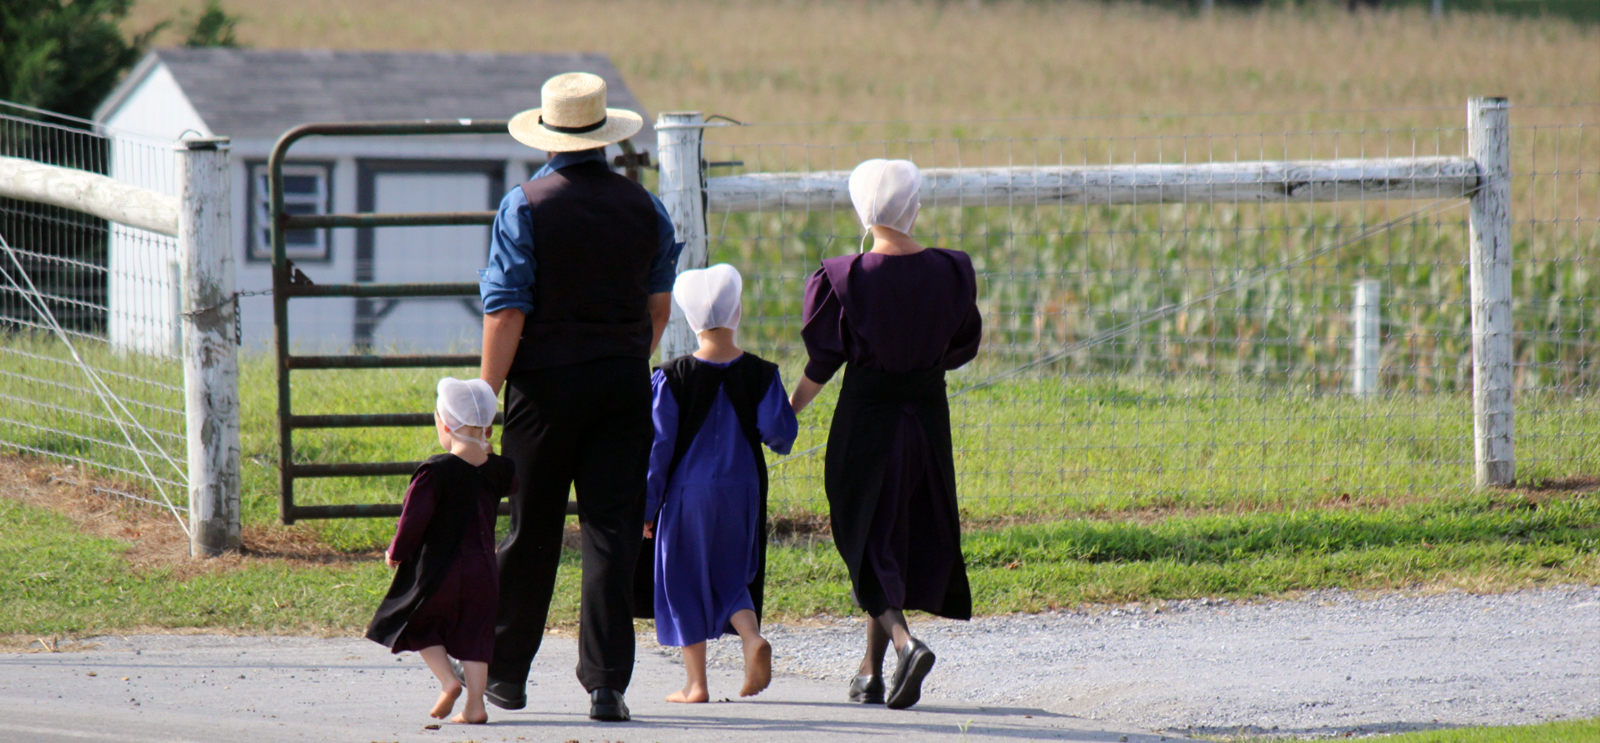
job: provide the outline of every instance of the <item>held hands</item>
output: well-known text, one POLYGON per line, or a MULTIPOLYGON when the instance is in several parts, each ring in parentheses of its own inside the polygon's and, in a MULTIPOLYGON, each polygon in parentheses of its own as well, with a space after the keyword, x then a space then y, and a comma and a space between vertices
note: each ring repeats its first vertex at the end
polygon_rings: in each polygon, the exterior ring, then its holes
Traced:
POLYGON ((645 522, 643 529, 643 534, 644 538, 654 538, 654 522, 645 522))
POLYGON ((800 414, 815 398, 822 389, 822 384, 814 381, 807 377, 802 376, 790 398, 790 405, 796 415, 800 414))

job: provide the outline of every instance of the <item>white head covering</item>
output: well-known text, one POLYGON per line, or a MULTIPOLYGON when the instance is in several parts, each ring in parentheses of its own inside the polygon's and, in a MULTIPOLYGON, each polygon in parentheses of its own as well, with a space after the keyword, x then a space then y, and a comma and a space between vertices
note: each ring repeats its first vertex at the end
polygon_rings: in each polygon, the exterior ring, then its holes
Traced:
POLYGON ((741 317, 742 277, 733 266, 724 263, 701 269, 684 271, 676 277, 671 296, 683 311, 691 330, 695 333, 714 328, 736 329, 741 317))
MULTIPOLYGON (((873 225, 882 225, 908 235, 919 211, 920 170, 909 160, 870 159, 861 163, 851 172, 848 182, 851 199, 865 229, 869 231, 873 225)), ((865 234, 861 243, 864 249, 865 234)))
POLYGON ((492 424, 498 405, 498 400, 491 387, 481 379, 461 380, 446 376, 437 384, 437 396, 436 411, 453 437, 476 443, 486 451, 490 448, 487 441, 457 433, 458 429, 468 426, 484 428, 492 424))

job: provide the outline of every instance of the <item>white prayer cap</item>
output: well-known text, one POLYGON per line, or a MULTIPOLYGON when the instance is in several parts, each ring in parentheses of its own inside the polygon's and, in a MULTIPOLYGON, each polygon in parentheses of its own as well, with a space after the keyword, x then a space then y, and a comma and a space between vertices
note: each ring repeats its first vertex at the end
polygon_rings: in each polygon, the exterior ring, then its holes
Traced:
POLYGON ((460 380, 446 376, 438 382, 436 410, 452 433, 464 426, 470 426, 482 428, 491 425, 498 407, 498 400, 491 387, 483 379, 460 380))
POLYGON ((848 183, 851 199, 865 229, 881 224, 902 233, 909 234, 918 212, 921 177, 919 169, 909 160, 870 159, 861 163, 852 171, 848 183))
POLYGON ((700 269, 682 271, 676 278, 672 292, 673 299, 683 310, 691 330, 695 333, 714 328, 736 329, 741 317, 742 277, 733 266, 723 263, 700 269))

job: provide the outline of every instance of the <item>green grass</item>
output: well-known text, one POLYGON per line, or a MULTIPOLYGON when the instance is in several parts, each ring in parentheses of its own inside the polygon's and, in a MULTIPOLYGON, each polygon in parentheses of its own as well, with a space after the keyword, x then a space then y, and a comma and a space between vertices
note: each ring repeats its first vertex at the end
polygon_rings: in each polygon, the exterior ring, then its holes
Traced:
MULTIPOLYGON (((1384 743, 1586 743, 1600 739, 1600 719, 1552 722, 1522 726, 1506 726, 1445 729, 1363 738, 1384 743)), ((1232 743, 1278 743, 1285 738, 1223 738, 1232 743)))
MULTIPOLYGON (((1251 380, 1206 377, 1040 375, 1007 382, 959 396, 951 406, 962 509, 971 522, 1088 516, 1116 521, 1168 514, 1235 513, 1315 507, 1345 497, 1371 505, 1450 501, 1471 496, 1470 400, 1465 392, 1397 393, 1373 401, 1251 380)), ((1523 392, 1517 399, 1518 476, 1526 484, 1600 474, 1600 400, 1552 392, 1523 392)), ((301 372, 294 376, 294 410, 299 413, 377 413, 427 410, 438 374, 471 375, 472 369, 301 372)), ((277 520, 276 390, 269 358, 250 354, 241 367, 244 519, 255 525, 277 520)), ((296 457, 302 463, 423 460, 437 448, 430 431, 413 427, 295 432, 296 457)), ((778 514, 825 513, 821 451, 786 460, 772 470, 772 506, 778 514)), ((302 504, 399 502, 405 477, 298 480, 295 498, 302 504)), ((313 522, 326 541, 336 549, 365 550, 386 542, 393 521, 369 519, 313 522)), ((31 418, 46 426, 115 440, 119 433, 109 424, 40 407, 31 418)), ((12 426, 0 438, 67 455, 83 454, 83 440, 12 426)), ((835 383, 803 417, 797 453, 824 444, 835 383)), ((53 396, 0 375, 0 392, 83 407, 93 402, 53 396)), ((996 365, 984 360, 950 377, 953 390, 983 379, 996 365)), ((128 455, 99 448, 94 455, 131 471, 138 466, 128 455)), ((103 349, 84 348, 97 363, 114 368, 119 358, 103 349)), ((778 356, 790 381, 799 376, 798 358, 778 356)), ((28 374, 43 376, 55 365, 29 360, 28 374)), ((33 342, 26 347, 38 356, 50 352, 49 343, 33 342)), ((161 413, 149 416, 151 426, 176 426, 161 413)))
MULTIPOLYGON (((1587 497, 1533 506, 1531 501, 1478 496, 1453 501, 1375 510, 1325 510, 1167 518, 1150 523, 1080 519, 969 531, 963 541, 976 605, 981 613, 1028 612, 1086 604, 1189 599, 1203 597, 1251 598, 1320 589, 1385 590, 1429 585, 1481 590, 1560 583, 1593 583, 1600 576, 1600 501, 1587 497)), ((773 608, 782 614, 849 613, 848 578, 830 543, 770 550, 769 589, 773 608)))
MULTIPOLYGON (((124 558, 131 545, 125 541, 84 536, 67 517, 0 497, 0 605, 0 634, 89 634, 157 628, 174 629, 199 628, 264 633, 355 632, 363 628, 388 586, 390 573, 377 558, 310 567, 282 560, 243 560, 237 565, 180 576, 172 564, 144 569, 135 568, 124 558)), ((560 619, 576 616, 576 571, 568 568, 564 572, 553 613, 560 619)))
POLYGON ((1587 720, 1555 722, 1534 725, 1454 729, 1407 733, 1383 738, 1388 743, 1583 743, 1600 739, 1600 720, 1587 720))
MULTIPOLYGON (((1342 509, 1168 518, 1144 523, 1079 519, 968 531, 964 543, 977 611, 984 614, 1034 611, 1093 603, 1175 600, 1202 597, 1255 598, 1326 588, 1369 590, 1433 587, 1496 590, 1542 585, 1600 582, 1600 498, 1579 495, 1537 502, 1513 496, 1479 497, 1376 510, 1342 509)), ((281 560, 250 559, 230 568, 179 577, 171 566, 136 570, 123 557, 129 543, 83 536, 67 518, 9 500, 0 500, 0 586, 0 633, 99 633, 152 627, 225 629, 260 632, 359 631, 386 588, 389 574, 376 559, 307 567, 281 560)), ((818 614, 851 615, 847 575, 830 542, 774 546, 769 552, 768 616, 790 619, 818 614)), ((566 551, 551 621, 570 624, 576 617, 577 556, 566 551)))

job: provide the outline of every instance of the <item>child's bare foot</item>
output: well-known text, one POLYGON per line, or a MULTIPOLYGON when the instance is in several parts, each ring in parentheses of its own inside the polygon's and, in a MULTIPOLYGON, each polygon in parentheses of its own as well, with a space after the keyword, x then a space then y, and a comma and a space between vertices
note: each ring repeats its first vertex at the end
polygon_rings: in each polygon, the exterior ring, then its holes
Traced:
POLYGON ((680 690, 673 693, 666 697, 666 701, 677 703, 705 703, 709 701, 709 691, 704 685, 690 683, 680 690))
POLYGON ((740 693, 741 697, 754 696, 767 688, 771 680, 771 644, 763 638, 757 637, 754 642, 744 643, 745 668, 745 681, 740 693))
POLYGON ((475 710, 465 709, 450 719, 450 722, 461 724, 485 724, 489 721, 485 710, 481 709, 475 710))
POLYGON ((437 719, 444 719, 451 713, 457 700, 463 691, 463 686, 457 682, 443 688, 435 705, 430 712, 430 716, 437 719))

